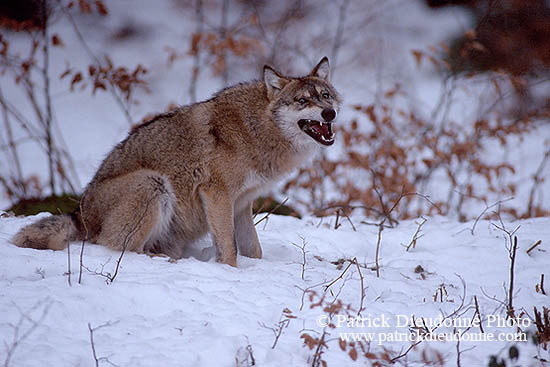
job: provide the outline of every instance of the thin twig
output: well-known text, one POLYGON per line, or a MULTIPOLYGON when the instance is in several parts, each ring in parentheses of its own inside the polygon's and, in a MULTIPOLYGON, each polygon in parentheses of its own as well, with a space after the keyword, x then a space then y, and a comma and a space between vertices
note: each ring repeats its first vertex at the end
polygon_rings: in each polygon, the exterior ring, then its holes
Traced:
POLYGON ((331 205, 315 210, 314 215, 321 217, 324 215, 322 213, 330 209, 341 209, 345 212, 348 209, 352 210, 359 209, 364 209, 365 211, 369 211, 374 212, 377 216, 382 216, 384 213, 375 208, 369 207, 362 205, 348 205, 334 204, 336 205, 331 205))
POLYGON ((88 326, 89 333, 92 352, 95 364, 95 367, 99 367, 99 363, 102 361, 108 363, 113 366, 117 366, 109 360, 108 357, 98 357, 96 351, 94 339, 94 332, 102 328, 110 326, 116 324, 116 322, 114 322, 114 323, 110 321, 106 323, 93 328, 92 328, 90 323, 87 324, 88 326))
POLYGON ((533 184, 530 190, 529 197, 528 205, 526 214, 530 217, 534 215, 533 210, 535 193, 537 188, 543 180, 542 173, 546 164, 550 159, 550 148, 545 153, 540 164, 539 165, 533 177, 533 184))
POLYGON ((286 197, 282 202, 277 205, 272 209, 263 217, 261 219, 254 223, 255 226, 259 224, 261 222, 265 220, 267 220, 268 217, 280 207, 284 205, 288 200, 290 198, 286 197))
POLYGON ((365 291, 364 282, 364 278, 359 265, 356 257, 354 257, 353 261, 355 264, 360 277, 361 295, 361 299, 359 308, 357 314, 359 317, 363 309, 363 304, 365 297, 365 291))
POLYGON ((531 251, 535 249, 535 248, 541 244, 542 240, 540 240, 540 239, 525 252, 529 255, 531 251))
MULTIPOLYGON (((474 235, 475 228, 477 224, 479 221, 488 210, 496 206, 500 206, 503 203, 509 201, 513 199, 513 197, 511 197, 506 199, 498 201, 489 206, 487 204, 485 200, 483 200, 486 206, 485 208, 478 216, 475 220, 471 229, 470 230, 471 234, 474 235)), ((470 195, 469 196, 477 199, 477 197, 470 195)))
MULTIPOLYGON (((20 161, 19 156, 17 149, 17 144, 14 138, 11 126, 9 113, 6 105, 2 102, 2 110, 4 121, 5 129, 7 136, 7 146, 11 155, 16 174, 16 179, 19 184, 18 185, 22 191, 19 196, 26 196, 26 187, 23 183, 23 175, 20 161)), ((4 98, 0 88, 0 100, 4 98)))
POLYGON ((96 353, 94 340, 93 337, 93 333, 95 329, 92 329, 91 325, 92 324, 88 323, 88 327, 90 338, 92 353, 95 363, 95 367, 99 367, 99 360, 96 353))
POLYGON ((351 219, 344 211, 344 215, 350 224, 354 232, 357 232, 357 230, 355 226, 351 220, 351 219))
POLYGON ((71 286, 72 286, 71 281, 71 262, 70 245, 70 241, 67 246, 67 259, 68 265, 67 263, 68 268, 67 272, 68 278, 68 285, 71 286))
MULTIPOLYGON (((466 310, 464 305, 466 292, 466 284, 463 278, 459 275, 455 274, 461 282, 463 287, 463 293, 460 298, 461 302, 454 311, 447 315, 442 314, 442 318, 440 322, 432 328, 428 329, 423 319, 422 320, 424 324, 424 329, 429 333, 433 333, 442 325, 444 325, 445 321, 456 316, 462 315, 469 310, 466 307, 466 310)), ((395 357, 391 358, 391 362, 394 363, 398 360, 404 357, 413 349, 425 339, 422 339, 410 345, 406 350, 395 357)), ((416 323, 413 317, 413 322, 416 326, 416 323)))
POLYGON ((496 213, 498 219, 500 223, 500 226, 492 223, 495 227, 505 233, 507 237, 505 237, 505 246, 509 252, 510 263, 509 274, 508 299, 507 308, 507 317, 513 318, 515 314, 513 306, 513 299, 514 277, 514 269, 516 256, 516 252, 518 247, 518 239, 515 233, 519 230, 520 226, 517 227, 511 232, 506 229, 499 212, 496 213), (507 245, 508 241, 510 242, 510 246, 507 245))
POLYGON ((380 276, 379 269, 380 265, 379 264, 379 258, 380 248, 382 236, 382 232, 384 228, 383 223, 381 223, 378 227, 377 242, 376 246, 375 259, 375 264, 376 276, 378 277, 380 276))
MULTIPOLYGON (((460 356, 461 358, 460 343, 460 337, 458 337, 457 340, 456 345, 457 363, 457 367, 461 367, 461 361, 460 356)), ((456 334, 456 328, 452 331, 456 334)))
POLYGON ((327 283, 325 282, 320 282, 322 283, 315 284, 304 289, 298 286, 294 286, 303 292, 301 298, 301 302, 299 310, 302 311, 305 304, 305 295, 311 292, 314 292, 313 289, 324 285, 327 283))
POLYGON ((325 292, 333 285, 339 280, 341 280, 352 265, 355 265, 359 274, 360 280, 361 294, 360 305, 357 314, 358 316, 362 312, 365 295, 364 278, 359 265, 358 261, 356 257, 352 259, 347 261, 349 262, 345 269, 334 279, 326 285, 324 290, 325 292))
POLYGON ((313 360, 311 366, 312 367, 317 367, 321 366, 323 361, 322 359, 322 355, 324 352, 325 347, 327 347, 325 339, 327 335, 327 331, 326 330, 327 326, 325 326, 322 333, 320 338, 317 344, 317 347, 315 351, 313 360))
POLYGON ((514 241, 510 258, 510 275, 509 292, 508 309, 508 313, 507 313, 510 318, 514 317, 513 299, 514 277, 514 268, 516 256, 516 253, 518 245, 518 241, 517 236, 514 236, 514 241))
POLYGON ((85 191, 80 200, 79 205, 79 210, 80 210, 79 214, 80 220, 84 228, 84 236, 82 240, 79 258, 79 271, 78 284, 81 284, 84 265, 83 264, 83 258, 85 243, 88 239, 89 234, 88 231, 87 224, 86 226, 83 208, 82 204, 86 196, 87 192, 88 191, 85 191))
POLYGON ((411 247, 414 249, 416 245, 418 239, 419 239, 424 236, 424 234, 420 235, 420 230, 421 232, 422 227, 427 221, 427 219, 423 217, 420 218, 422 218, 422 222, 418 223, 417 222, 418 226, 409 244, 409 245, 406 246, 406 251, 408 252, 411 247))
MULTIPOLYGON (((73 29, 75 34, 88 55, 94 62, 96 67, 100 69, 102 66, 102 64, 98 58, 91 49, 85 40, 73 16, 65 7, 61 6, 62 10, 69 21, 73 29)), ((134 123, 128 108, 120 96, 116 91, 112 83, 107 83, 107 86, 111 94, 121 109, 127 121, 130 126, 134 123)))
MULTIPOLYGON (((391 214, 395 208, 396 208, 400 201, 404 196, 404 186, 401 193, 388 212, 386 210, 384 205, 383 209, 386 214, 385 217, 380 221, 378 227, 379 227, 377 239, 376 251, 375 255, 376 273, 377 277, 381 276, 379 272, 380 267, 379 262, 380 246, 381 244, 382 232, 384 228, 384 224, 386 220, 390 220, 390 226, 392 223, 391 214)), ((382 196, 378 193, 381 204, 383 203, 382 196)), ((375 186, 375 191, 379 191, 376 188, 375 186)))
POLYGON ((333 280, 326 285, 324 290, 325 292, 334 284, 339 280, 342 279, 345 274, 351 266, 353 263, 353 261, 349 261, 349 262, 346 268, 333 280))
POLYGON ((283 331, 289 326, 291 320, 296 318, 292 313, 290 309, 286 308, 282 312, 279 321, 275 326, 271 327, 259 322, 259 325, 264 328, 271 330, 273 333, 275 338, 273 343, 270 349, 275 349, 276 346, 281 336, 283 331))
POLYGON ((332 64, 331 69, 331 73, 333 76, 337 67, 337 60, 339 52, 343 42, 342 43, 344 28, 346 24, 346 13, 350 0, 343 0, 339 8, 339 15, 337 29, 332 47, 331 54, 331 58, 332 64))
POLYGON ((339 223, 340 209, 337 209, 336 213, 336 217, 334 227, 335 230, 338 229, 341 224, 339 226, 339 223))
POLYGON ((42 18, 43 26, 42 30, 43 42, 43 61, 44 65, 42 71, 42 76, 44 84, 44 92, 46 111, 45 116, 43 121, 45 126, 46 139, 46 143, 48 150, 48 165, 50 180, 50 186, 51 194, 55 196, 55 189, 56 185, 55 182, 54 157, 52 137, 52 104, 50 92, 49 65, 49 38, 47 30, 48 30, 48 8, 46 5, 46 0, 42 0, 42 18))
POLYGON ((43 321, 46 317, 49 311, 51 304, 47 298, 43 300, 39 301, 27 311, 23 312, 17 307, 20 314, 20 318, 16 325, 9 325, 14 328, 14 333, 12 341, 10 345, 5 344, 6 348, 6 356, 3 367, 9 367, 11 359, 19 345, 27 339, 43 321), (44 305, 41 315, 37 321, 31 318, 30 313, 42 306, 44 305), (23 322, 28 321, 31 325, 26 331, 21 334, 23 327, 23 322))
POLYGON ((474 295, 475 309, 480 321, 479 325, 480 329, 481 332, 484 333, 483 325, 482 321, 482 317, 480 313, 479 308, 477 297, 477 296, 474 295))
POLYGON ((305 246, 306 248, 307 243, 305 240, 305 238, 301 237, 302 241, 302 245, 300 246, 292 242, 290 242, 292 245, 301 250, 302 257, 301 268, 301 279, 304 280, 305 280, 306 259, 306 255, 307 251, 305 251, 305 246))
POLYGON ((145 217, 149 211, 149 207, 153 201, 157 200, 159 195, 164 194, 163 189, 159 188, 156 191, 156 195, 153 195, 146 204, 143 212, 136 222, 134 226, 131 231, 126 234, 123 244, 123 247, 120 255, 116 262, 115 270, 110 280, 111 284, 114 281, 118 274, 121 262, 127 248, 127 246, 130 240, 135 234, 138 230, 140 225, 145 217))
POLYGON ((497 310, 503 307, 506 308, 507 306, 506 302, 503 301, 493 296, 488 295, 486 291, 481 287, 480 288, 480 289, 483 295, 489 299, 494 301, 498 303, 500 305, 497 309, 497 310))

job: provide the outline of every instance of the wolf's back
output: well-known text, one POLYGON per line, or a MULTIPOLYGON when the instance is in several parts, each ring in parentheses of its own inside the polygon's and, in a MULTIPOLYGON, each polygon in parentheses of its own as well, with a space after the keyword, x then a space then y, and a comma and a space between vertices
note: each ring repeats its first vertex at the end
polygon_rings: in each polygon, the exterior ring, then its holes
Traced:
POLYGON ((81 239, 82 236, 76 225, 72 217, 68 215, 62 215, 58 216, 51 216, 40 220, 23 228, 12 238, 11 242, 20 247, 27 248, 61 250, 66 248, 69 242, 81 239))

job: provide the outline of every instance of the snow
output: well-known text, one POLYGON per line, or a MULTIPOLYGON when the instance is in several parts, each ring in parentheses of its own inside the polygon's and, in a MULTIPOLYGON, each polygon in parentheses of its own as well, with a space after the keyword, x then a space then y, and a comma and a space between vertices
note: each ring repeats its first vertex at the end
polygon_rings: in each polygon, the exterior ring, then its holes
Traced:
MULTIPOLYGON (((31 327, 29 318, 38 322, 37 327, 15 349, 9 366, 89 366, 94 364, 88 328, 109 324, 94 331, 94 344, 98 358, 105 357, 118 366, 236 366, 236 357, 243 366, 251 365, 246 348, 250 344, 256 366, 305 366, 313 353, 303 345, 300 335, 305 331, 314 336, 323 330, 316 322, 323 313, 320 308, 309 309, 310 302, 302 290, 309 288, 322 295, 325 286, 343 272, 330 262, 357 257, 364 280, 365 292, 362 316, 385 317, 394 323, 398 315, 432 318, 453 312, 465 293, 464 317, 473 317, 473 295, 477 296, 485 325, 489 315, 505 317, 505 310, 497 300, 504 301, 509 274, 509 260, 503 233, 488 221, 479 221, 472 236, 470 230, 474 222, 458 223, 442 217, 428 217, 414 249, 406 250, 420 222, 416 220, 404 221, 394 228, 386 228, 382 233, 379 279, 373 270, 378 227, 359 223, 365 218, 351 217, 357 232, 346 222, 334 230, 334 217, 319 222, 318 218, 297 219, 272 215, 257 228, 264 252, 263 260, 238 257, 238 268, 190 257, 176 261, 133 253, 123 254, 117 277, 111 282, 92 271, 113 273, 119 253, 93 244, 85 244, 83 262, 89 270, 84 270, 81 285, 78 281, 80 242, 70 246, 72 287, 67 282, 67 252, 18 248, 8 243, 8 239, 21 227, 47 214, 28 218, 0 218, 0 338, 4 346, 0 350, 0 364, 5 358, 14 337, 15 327, 23 316, 19 336, 31 327), (274 335, 270 328, 278 323, 285 307, 295 315, 273 349, 274 335), (449 294, 434 302, 434 295, 442 283, 449 294), (306 263, 303 280, 301 246, 305 243, 306 263), (424 270, 423 275, 414 271, 419 264, 424 270), (46 308, 48 313, 39 320, 46 308)), ((547 240, 550 236, 550 218, 504 223, 509 231, 519 226, 513 304, 518 313, 524 310, 532 316, 533 307, 548 306, 548 297, 536 292, 535 287, 550 262, 547 240), (540 238, 543 242, 528 255, 525 251, 540 238)), ((354 266, 325 293, 328 301, 335 296, 356 310, 361 306, 360 276, 354 266)), ((513 342, 461 343, 463 365, 486 365, 491 354, 503 353, 513 342)), ((339 350, 337 333, 347 331, 384 333, 407 330, 393 325, 386 329, 344 328, 331 330, 333 340, 324 355, 329 366, 354 365, 348 355, 339 350)), ((427 348, 438 351, 451 366, 456 358, 456 342, 424 341, 406 357, 411 366, 420 359, 420 353, 427 348)), ((548 360, 548 352, 538 351, 531 342, 518 342, 521 365, 529 365, 537 353, 548 360)), ((381 352, 383 347, 397 353, 410 342, 373 342, 370 351, 381 352)), ((485 327, 486 332, 515 332, 514 328, 493 327, 485 327)), ((203 241, 193 246, 197 253, 210 242, 203 241)), ((99 365, 109 365, 102 359, 99 365)))
MULTIPOLYGON (((325 293, 325 285, 338 278, 346 267, 338 268, 332 261, 357 258, 365 286, 362 316, 386 317, 394 323, 399 315, 432 318, 457 310, 464 295, 463 317, 473 317, 472 298, 477 296, 486 332, 512 333, 516 328, 487 327, 488 316, 505 316, 504 302, 509 281, 510 262, 503 232, 486 220, 479 221, 472 235, 473 222, 461 223, 446 217, 428 217, 414 249, 406 250, 422 219, 403 221, 395 228, 385 228, 381 234, 380 278, 373 270, 379 227, 360 223, 366 218, 352 216, 356 232, 345 219, 340 228, 334 229, 335 217, 298 219, 273 215, 257 226, 265 258, 258 260, 239 257, 236 269, 207 258, 213 251, 206 239, 189 250, 190 257, 176 261, 132 253, 123 254, 118 275, 112 283, 94 272, 113 273, 121 253, 91 244, 84 246, 82 284, 78 284, 80 243, 70 245, 71 285, 67 284, 67 253, 17 248, 7 242, 23 226, 47 214, 26 218, 0 217, 0 365, 4 365, 11 350, 8 366, 95 366, 88 324, 92 327, 98 365, 141 366, 252 366, 250 350, 257 366, 310 366, 313 352, 304 346, 300 334, 307 333, 318 338, 323 329, 316 321, 325 313, 319 308, 311 308, 305 288, 326 295, 328 302, 337 298, 357 311, 361 304, 361 276, 354 265, 325 293), (294 315, 276 343, 273 329, 286 308, 294 315), (302 279, 302 250, 305 242, 306 262, 302 279), (433 301, 438 289, 449 294, 433 301), (420 265, 424 272, 414 272, 420 265)), ((336 62, 333 82, 346 101, 339 120, 344 123, 358 117, 349 106, 370 103, 398 82, 406 89, 411 110, 427 117, 441 95, 442 79, 425 65, 418 69, 410 50, 423 50, 467 29, 469 14, 454 8, 432 12, 417 2, 395 0, 383 2, 351 2, 346 35, 351 38, 336 62), (373 15, 365 29, 365 14, 373 15)), ((168 68, 166 46, 172 45, 185 55, 194 28, 193 12, 174 1, 121 0, 107 3, 111 15, 102 19, 83 16, 78 19, 87 42, 99 58, 108 53, 117 65, 135 67, 138 62, 148 68, 149 94, 139 92, 130 112, 136 122, 149 113, 161 111, 170 103, 187 104, 192 61, 187 55, 168 68), (134 22, 140 36, 120 43, 112 37, 121 26, 134 22)), ((129 126, 112 97, 102 92, 90 97, 89 89, 70 93, 68 80, 57 80, 68 62, 82 70, 91 62, 66 24, 60 21, 51 30, 60 34, 66 48, 52 52, 52 93, 57 124, 76 166, 81 191, 111 148, 126 136, 129 126)), ((518 314, 524 310, 533 317, 533 307, 549 306, 549 296, 535 291, 543 272, 548 278, 550 217, 504 223, 509 231, 519 226, 513 302, 518 314), (529 254, 525 253, 538 239, 543 242, 529 254)), ((507 149, 487 147, 487 157, 505 158, 518 168, 513 180, 520 185, 514 202, 523 207, 531 178, 539 164, 548 130, 547 124, 507 149)), ((325 8, 316 6, 317 16, 305 21, 307 32, 295 30, 296 44, 304 46, 307 56, 298 55, 277 69, 296 75, 308 70, 332 49, 330 44, 317 45, 316 39, 337 23, 325 21, 337 13, 339 5, 335 1, 325 8)), ((537 355, 550 361, 550 355, 529 342, 499 342, 461 343, 462 366, 486 366, 490 355, 505 356, 510 345, 518 345, 521 366, 542 365, 532 358, 537 355)), ((493 96, 487 93, 487 83, 464 81, 458 85, 449 120, 472 122, 493 96)), ((324 357, 329 366, 353 366, 351 358, 338 347, 338 332, 375 332, 380 335, 407 330, 393 325, 388 328, 339 328, 332 331, 324 357)), ((402 360, 421 367, 422 351, 439 351, 448 365, 456 365, 456 342, 422 342, 402 360)), ((45 182, 48 173, 43 155, 36 145, 25 143, 20 148, 24 174, 36 174, 45 182)), ((203 68, 196 95, 203 101, 223 86, 207 67, 203 68)), ((258 78, 261 67, 233 67, 231 83, 258 78)), ((378 353, 385 348, 396 354, 410 346, 410 342, 371 343, 371 351, 378 353)), ((17 104, 24 103, 18 88, 2 79, 4 92, 17 104)), ((0 209, 10 206, 10 200, 1 196, 0 209)), ((550 185, 544 184, 540 195, 550 195, 550 185)), ((212 22, 217 21, 219 13, 211 12, 212 22)), ((33 111, 20 105, 30 117, 33 111)), ((366 365, 361 357, 356 365, 366 365)), ((8 166, 0 161, 0 170, 8 166)), ((479 333, 478 327, 468 333, 479 333)), ((12 47, 25 47, 15 42, 12 47)))

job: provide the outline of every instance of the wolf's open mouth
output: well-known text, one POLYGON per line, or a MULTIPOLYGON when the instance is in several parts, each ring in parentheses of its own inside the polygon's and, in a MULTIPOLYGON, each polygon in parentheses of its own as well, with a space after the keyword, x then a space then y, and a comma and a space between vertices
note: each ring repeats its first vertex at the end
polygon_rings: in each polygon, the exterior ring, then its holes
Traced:
POLYGON ((298 121, 299 128, 306 133, 318 142, 324 145, 329 146, 333 144, 335 135, 332 131, 331 124, 330 122, 322 122, 314 120, 304 119, 298 121))

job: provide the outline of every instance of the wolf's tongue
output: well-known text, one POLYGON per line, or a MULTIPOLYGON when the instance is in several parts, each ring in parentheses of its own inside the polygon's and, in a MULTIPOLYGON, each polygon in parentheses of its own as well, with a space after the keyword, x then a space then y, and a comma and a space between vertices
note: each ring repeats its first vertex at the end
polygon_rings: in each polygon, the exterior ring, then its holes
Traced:
POLYGON ((330 133, 329 131, 328 124, 316 124, 311 127, 314 129, 323 136, 327 138, 330 137, 330 133))

